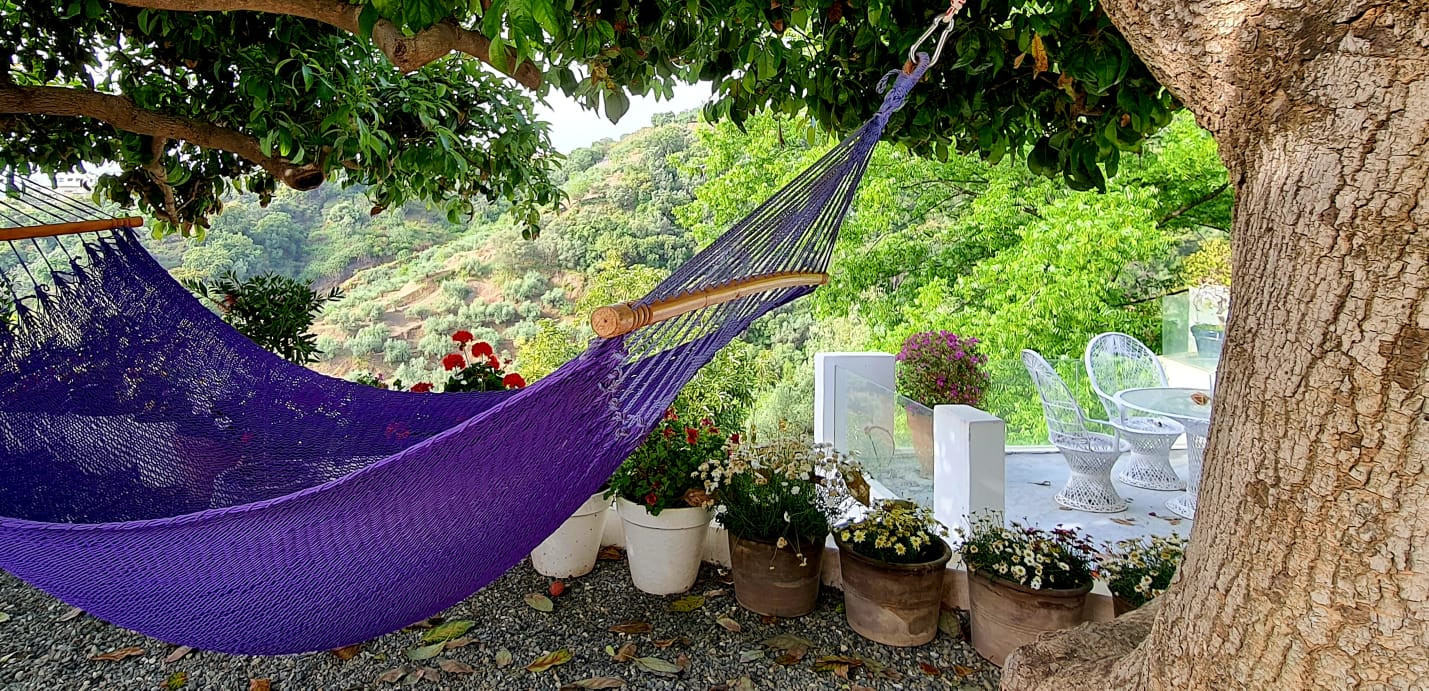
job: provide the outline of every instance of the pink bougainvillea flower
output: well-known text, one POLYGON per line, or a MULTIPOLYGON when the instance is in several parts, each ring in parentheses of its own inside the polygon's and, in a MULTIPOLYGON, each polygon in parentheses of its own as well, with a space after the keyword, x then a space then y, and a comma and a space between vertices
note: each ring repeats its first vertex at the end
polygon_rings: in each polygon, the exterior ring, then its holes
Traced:
POLYGON ((493 348, 488 342, 476 342, 472 347, 472 352, 473 356, 491 356, 495 354, 493 348))
POLYGON ((502 382, 505 387, 515 389, 524 388, 527 384, 523 377, 518 373, 509 373, 504 376, 502 382))
POLYGON ((469 331, 465 330, 459 330, 452 335, 452 340, 463 345, 472 341, 474 338, 473 334, 469 331))
POLYGON ((433 385, 429 382, 419 382, 411 387, 410 391, 415 392, 432 392, 433 385))
POLYGON ((466 360, 460 353, 451 353, 443 358, 442 363, 445 370, 450 371, 456 369, 460 369, 466 367, 466 360))

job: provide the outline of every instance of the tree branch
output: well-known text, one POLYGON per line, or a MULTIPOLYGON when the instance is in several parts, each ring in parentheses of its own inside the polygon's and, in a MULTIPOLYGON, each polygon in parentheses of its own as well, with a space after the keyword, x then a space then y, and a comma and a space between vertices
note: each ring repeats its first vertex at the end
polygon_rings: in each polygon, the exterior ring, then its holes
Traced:
MULTIPOLYGON (((372 29, 372 41, 397 68, 405 72, 412 72, 453 51, 464 53, 491 65, 490 40, 478 32, 463 28, 450 20, 440 22, 408 37, 394 23, 380 18, 372 29)), ((363 7, 343 0, 112 0, 119 4, 140 8, 180 12, 249 11, 295 16, 323 23, 355 35, 361 34, 359 18, 363 7)), ((514 71, 499 70, 531 90, 539 89, 543 76, 534 65, 528 61, 520 64, 514 71)), ((513 50, 507 49, 506 65, 516 65, 517 58, 513 50)))
POLYGON ((1208 202, 1215 198, 1228 189, 1230 185, 1226 182, 1221 184, 1217 188, 1189 202, 1159 219, 1156 224, 1160 226, 1170 221, 1183 215, 1196 207, 1208 202))
POLYGON ((201 147, 224 150, 241 157, 259 166, 287 186, 300 190, 314 189, 324 182, 324 173, 314 165, 298 166, 282 158, 265 154, 258 140, 247 134, 189 118, 158 113, 141 108, 127 97, 71 88, 46 86, 0 86, 0 114, 29 114, 71 117, 85 117, 104 122, 120 130, 162 139, 180 139, 201 147))

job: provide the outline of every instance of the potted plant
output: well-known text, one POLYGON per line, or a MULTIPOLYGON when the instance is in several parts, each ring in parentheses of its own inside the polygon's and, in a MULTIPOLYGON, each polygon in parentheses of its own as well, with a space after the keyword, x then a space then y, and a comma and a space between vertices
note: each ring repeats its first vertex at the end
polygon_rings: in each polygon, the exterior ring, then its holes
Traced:
POLYGON ((709 419, 687 422, 671 408, 637 450, 625 460, 610 480, 608 494, 616 496, 617 512, 623 524, 629 569, 635 586, 644 592, 660 595, 684 592, 692 586, 697 577, 711 511, 697 471, 699 466, 721 454, 726 440, 709 419))
POLYGON ((817 601, 825 539, 847 493, 833 487, 844 459, 828 445, 815 443, 810 435, 794 432, 783 425, 766 440, 731 438, 728 455, 699 465, 698 473, 714 506, 716 521, 727 530, 735 595, 741 606, 759 614, 789 618, 810 613, 817 601))
POLYGON ((1110 556, 1102 562, 1100 571, 1113 597, 1114 612, 1117 616, 1137 608, 1166 591, 1184 556, 1185 540, 1178 535, 1168 535, 1119 541, 1105 550, 1110 556))
POLYGON ((958 530, 963 540, 959 553, 968 569, 972 643, 982 657, 1000 666, 1014 649, 1033 641, 1043 632, 1072 627, 1082 622, 1086 597, 1093 585, 1092 549, 1079 530, 1061 527, 1045 530, 1016 523, 1005 525, 999 514, 983 514, 970 519, 970 531, 958 530))
POLYGON ((952 553, 944 539, 948 531, 934 518, 930 509, 905 500, 884 500, 875 503, 867 514, 857 521, 839 528, 836 534, 844 593, 845 614, 850 627, 867 639, 893 646, 915 646, 929 642, 937 635, 946 567, 952 553))
POLYGON ((990 377, 983 367, 988 359, 978 351, 979 339, 959 336, 949 331, 927 331, 913 334, 907 338, 897 356, 896 385, 899 394, 920 404, 905 406, 910 433, 922 477, 932 477, 934 460, 932 408, 938 405, 951 404, 979 405, 990 377))

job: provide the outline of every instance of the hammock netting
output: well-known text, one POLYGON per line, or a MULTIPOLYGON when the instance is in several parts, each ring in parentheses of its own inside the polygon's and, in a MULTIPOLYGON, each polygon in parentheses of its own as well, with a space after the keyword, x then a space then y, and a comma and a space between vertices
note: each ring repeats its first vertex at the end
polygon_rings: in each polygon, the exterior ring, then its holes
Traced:
MULTIPOLYGON (((231 653, 278 654, 329 649, 364 641, 436 614, 472 594, 520 561, 600 486, 644 438, 696 370, 760 316, 814 289, 808 286, 772 290, 701 309, 615 338, 596 340, 582 356, 527 388, 505 393, 432 394, 386 391, 330 378, 284 361, 249 342, 172 280, 127 229, 58 238, 9 241, 9 272, 0 272, 0 353, 0 568, 95 616, 171 643, 231 653)), ((824 272, 839 228, 882 129, 929 64, 922 56, 911 73, 898 72, 877 115, 642 299, 642 305, 735 280, 782 271, 824 272)), ((32 226, 79 217, 77 203, 14 179, 0 198, 0 226, 32 226)))

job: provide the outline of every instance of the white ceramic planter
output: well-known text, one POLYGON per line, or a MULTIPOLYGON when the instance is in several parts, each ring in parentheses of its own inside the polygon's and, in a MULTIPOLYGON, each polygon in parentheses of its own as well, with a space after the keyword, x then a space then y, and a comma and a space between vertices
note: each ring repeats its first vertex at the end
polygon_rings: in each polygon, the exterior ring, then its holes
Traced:
POLYGON ((629 566, 633 583, 640 590, 649 594, 664 595, 686 592, 693 585, 698 575, 708 525, 712 515, 712 511, 701 508, 683 508, 665 509, 658 516, 649 514, 642 506, 618 497, 616 509, 622 520, 629 566))
POLYGON ((544 540, 531 554, 532 565, 539 574, 554 578, 570 578, 585 575, 593 569, 598 557, 610 504, 601 493, 597 493, 584 502, 578 510, 562 524, 560 528, 544 540))

